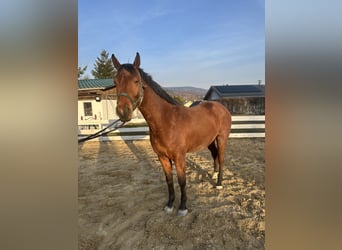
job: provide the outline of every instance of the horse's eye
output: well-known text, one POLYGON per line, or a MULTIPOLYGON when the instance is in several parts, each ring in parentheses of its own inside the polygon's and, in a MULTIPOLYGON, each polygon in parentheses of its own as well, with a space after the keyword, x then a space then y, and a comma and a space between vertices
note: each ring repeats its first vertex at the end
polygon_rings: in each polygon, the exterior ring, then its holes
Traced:
POLYGON ((133 83, 138 84, 139 84, 139 81, 137 80, 133 83))

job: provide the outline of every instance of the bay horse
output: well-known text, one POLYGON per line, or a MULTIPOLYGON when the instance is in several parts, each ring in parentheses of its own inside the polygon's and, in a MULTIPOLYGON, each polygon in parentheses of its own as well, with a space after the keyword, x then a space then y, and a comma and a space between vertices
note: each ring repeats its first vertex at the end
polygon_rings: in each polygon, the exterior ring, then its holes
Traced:
POLYGON ((194 107, 189 108, 181 105, 164 91, 160 85, 153 80, 151 76, 144 72, 140 67, 140 55, 137 53, 133 64, 121 64, 116 57, 112 53, 112 61, 117 71, 114 81, 117 89, 117 103, 116 112, 122 122, 126 122, 131 120, 133 111, 138 108, 144 117, 149 127, 151 145, 158 157, 164 171, 168 188, 169 198, 164 210, 168 214, 172 213, 175 196, 172 172, 172 161, 174 162, 176 170, 181 193, 180 205, 178 211, 178 215, 185 216, 188 212, 186 204, 187 199, 186 190, 186 166, 185 161, 186 153, 198 151, 207 148, 209 149, 214 160, 214 174, 217 178, 216 189, 222 189, 222 170, 224 163, 224 157, 231 126, 231 116, 228 110, 221 103, 214 101, 204 101, 194 107))

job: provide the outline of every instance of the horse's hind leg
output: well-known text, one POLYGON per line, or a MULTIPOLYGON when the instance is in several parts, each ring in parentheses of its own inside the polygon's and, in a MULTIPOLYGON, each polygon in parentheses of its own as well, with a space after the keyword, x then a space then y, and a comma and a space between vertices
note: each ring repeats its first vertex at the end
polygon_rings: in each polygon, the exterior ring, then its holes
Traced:
POLYGON ((217 138, 218 157, 219 169, 218 177, 216 187, 218 189, 222 189, 222 171, 224 163, 225 150, 226 148, 228 136, 220 136, 220 134, 217 138))
POLYGON ((214 170, 212 175, 212 179, 215 180, 217 179, 218 175, 219 168, 218 155, 218 151, 215 143, 215 139, 208 147, 208 148, 210 151, 214 161, 214 170))
POLYGON ((166 157, 160 156, 159 155, 159 159, 163 168, 165 174, 167 186, 168 186, 169 198, 167 204, 164 208, 164 211, 168 214, 170 214, 172 212, 173 208, 173 203, 175 199, 175 195, 173 182, 172 169, 172 165, 171 160, 166 157))

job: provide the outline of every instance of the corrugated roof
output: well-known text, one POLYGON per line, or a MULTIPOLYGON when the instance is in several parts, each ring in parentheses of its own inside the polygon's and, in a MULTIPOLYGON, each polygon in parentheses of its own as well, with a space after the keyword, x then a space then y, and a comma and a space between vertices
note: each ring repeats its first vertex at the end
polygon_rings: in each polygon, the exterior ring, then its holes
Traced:
POLYGON ((90 79, 78 80, 78 88, 79 90, 84 89, 105 89, 110 88, 115 86, 114 83, 113 79, 112 78, 110 79, 90 79))
POLYGON ((223 86, 215 86, 218 91, 223 94, 227 93, 231 94, 236 93, 262 93, 263 91, 259 86, 253 85, 225 85, 223 86))
POLYGON ((221 97, 233 97, 254 96, 264 96, 264 85, 223 85, 219 86, 211 86, 204 98, 205 100, 209 98, 213 92, 215 92, 221 97))

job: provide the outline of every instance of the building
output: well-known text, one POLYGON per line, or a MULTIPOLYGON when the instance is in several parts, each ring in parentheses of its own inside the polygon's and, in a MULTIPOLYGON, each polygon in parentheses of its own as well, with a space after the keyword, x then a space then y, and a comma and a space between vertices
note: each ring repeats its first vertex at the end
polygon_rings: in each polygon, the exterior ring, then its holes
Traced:
MULTIPOLYGON (((78 120, 115 120, 120 118, 116 114, 116 110, 117 96, 116 87, 114 83, 113 79, 87 79, 85 80, 78 80, 78 120)), ((133 114, 133 118, 142 118, 141 113, 136 109, 133 114)))
POLYGON ((116 104, 116 90, 113 79, 87 79, 85 80, 78 80, 78 120, 103 120, 118 119, 115 112, 116 104))
POLYGON ((265 85, 222 85, 220 86, 211 86, 205 96, 203 100, 216 100, 220 102, 227 107, 229 111, 233 114, 252 114, 261 115, 265 114, 265 85))

